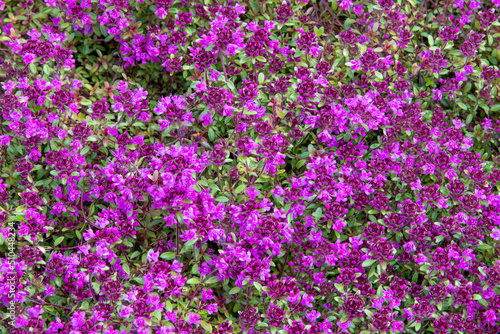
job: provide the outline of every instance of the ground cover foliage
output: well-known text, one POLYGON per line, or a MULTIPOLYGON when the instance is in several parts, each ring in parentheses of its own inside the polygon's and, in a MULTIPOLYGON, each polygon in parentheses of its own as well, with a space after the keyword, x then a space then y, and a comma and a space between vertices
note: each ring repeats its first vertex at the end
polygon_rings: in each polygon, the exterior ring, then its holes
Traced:
POLYGON ((1 221, 0 309, 3 313, 0 325, 2 333, 104 333, 497 333, 500 329, 500 233, 498 85, 499 81, 500 0, 448 0, 282 1, 92 0, 0 1, 1 221), (11 263, 7 255, 13 244, 17 258, 11 263))

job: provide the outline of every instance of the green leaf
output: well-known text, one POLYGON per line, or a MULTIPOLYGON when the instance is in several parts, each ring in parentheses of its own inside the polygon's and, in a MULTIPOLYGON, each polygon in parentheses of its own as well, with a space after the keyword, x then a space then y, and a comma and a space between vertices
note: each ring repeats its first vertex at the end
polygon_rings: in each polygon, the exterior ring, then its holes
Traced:
POLYGON ((58 238, 54 241, 54 247, 60 244, 64 239, 64 237, 62 236, 58 238))
POLYGON ((95 211, 95 205, 92 203, 89 209, 89 216, 92 216, 95 211))
POLYGON ((229 295, 233 295, 239 292, 240 290, 240 288, 238 287, 234 287, 229 291, 229 295))
POLYGON ((215 138, 215 134, 212 128, 211 127, 208 131, 208 134, 209 140, 213 142, 215 138))
POLYGON ((238 194, 245 190, 246 186, 245 184, 242 184, 236 188, 233 192, 234 194, 238 194))
POLYGON ((216 198, 216 201, 225 203, 226 202, 230 201, 229 200, 227 197, 223 196, 220 196, 216 198))
POLYGON ((343 323, 347 322, 350 318, 350 314, 344 314, 340 320, 341 323, 343 323))
POLYGON ((80 152, 81 155, 85 155, 88 151, 89 153, 90 148, 89 146, 85 146, 80 152))
POLYGON ((107 30, 105 26, 101 25, 99 26, 101 34, 104 36, 108 36, 107 30))
POLYGON ((100 291, 101 284, 100 282, 92 282, 92 287, 93 285, 94 290, 98 295, 100 291))
POLYGON ((125 272, 130 275, 130 268, 128 264, 129 263, 123 262, 122 267, 125 272))
POLYGON ((185 283, 190 284, 199 284, 200 282, 200 280, 198 278, 194 277, 190 279, 185 283))
POLYGON ((161 312, 158 310, 156 310, 150 314, 151 317, 157 321, 155 322, 160 322, 162 318, 161 312))
POLYGON ((315 212, 311 215, 314 217, 319 219, 319 218, 323 217, 322 209, 321 208, 317 208, 315 212))
POLYGON ((253 10, 258 12, 260 11, 260 7, 258 3, 254 1, 250 1, 250 4, 253 10))
POLYGON ((133 247, 133 244, 129 241, 126 239, 124 241, 123 239, 123 244, 129 247, 133 247))
POLYGON ((216 277, 212 277, 205 281, 205 284, 212 284, 218 282, 218 278, 216 277))
POLYGON ((47 63, 42 66, 44 73, 47 75, 51 75, 52 71, 52 70, 48 64, 47 63))
POLYGON ((420 322, 416 322, 415 325, 415 329, 416 331, 420 330, 421 326, 421 323, 420 322))
POLYGON ((300 162, 299 160, 295 166, 296 169, 300 169, 301 167, 307 163, 307 161, 305 160, 300 160, 300 162))
POLYGON ((165 252, 160 255, 160 258, 167 260, 171 260, 175 258, 176 254, 175 252, 165 252))
POLYGON ((383 74, 377 71, 375 71, 374 74, 376 77, 382 80, 384 79, 383 75, 381 75, 383 74))
POLYGON ((87 301, 85 301, 81 304, 80 309, 84 310, 88 310, 90 308, 89 306, 89 302, 87 301))
POLYGON ((198 240, 196 239, 193 239, 189 240, 184 244, 183 251, 187 250, 190 247, 198 240))
POLYGON ((432 47, 434 45, 434 41, 433 36, 429 34, 428 37, 428 39, 430 47, 432 47))
POLYGON ((472 86, 471 82, 470 84, 469 82, 465 87, 463 93, 465 93, 469 92, 472 86))
POLYGON ((265 58, 261 56, 257 56, 256 59, 261 62, 266 62, 266 58, 265 58))
POLYGON ((370 266, 378 260, 371 259, 367 259, 369 260, 365 260, 362 264, 363 267, 368 267, 370 266))
POLYGON ((265 82, 265 77, 264 73, 260 72, 262 73, 259 73, 258 80, 259 84, 263 84, 264 80, 265 82))
POLYGON ((88 106, 92 105, 92 101, 91 101, 87 99, 82 99, 80 102, 81 105, 88 106))
POLYGON ((206 332, 211 333, 212 333, 213 329, 212 330, 212 325, 204 321, 200 321, 200 324, 206 332))

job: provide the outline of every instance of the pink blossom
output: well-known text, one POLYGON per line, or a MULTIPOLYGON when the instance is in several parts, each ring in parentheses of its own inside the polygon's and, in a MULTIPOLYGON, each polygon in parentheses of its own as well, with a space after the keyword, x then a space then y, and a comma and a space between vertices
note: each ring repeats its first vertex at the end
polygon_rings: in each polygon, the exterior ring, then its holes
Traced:
POLYGON ((192 324, 199 325, 200 323, 200 316, 201 315, 190 312, 189 313, 187 321, 188 324, 192 324))

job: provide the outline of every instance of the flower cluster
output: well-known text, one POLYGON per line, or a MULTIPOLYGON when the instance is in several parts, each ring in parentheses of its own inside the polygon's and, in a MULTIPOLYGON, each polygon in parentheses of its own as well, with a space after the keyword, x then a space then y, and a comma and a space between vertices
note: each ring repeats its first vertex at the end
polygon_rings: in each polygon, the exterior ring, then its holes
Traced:
POLYGON ((444 1, 335 1, 269 0, 265 1, 105 0, 0 1, 0 285, 1 333, 80 334, 295 333, 498 333, 500 329, 500 100, 500 25, 498 0, 444 1), (17 251, 14 263, 6 256, 13 237, 17 251))

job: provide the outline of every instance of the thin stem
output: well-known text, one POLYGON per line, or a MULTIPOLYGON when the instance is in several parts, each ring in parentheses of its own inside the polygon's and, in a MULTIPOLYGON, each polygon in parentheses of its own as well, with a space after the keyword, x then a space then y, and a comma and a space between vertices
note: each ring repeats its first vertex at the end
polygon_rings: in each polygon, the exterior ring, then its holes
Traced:
POLYGON ((224 59, 224 54, 221 49, 220 56, 223 70, 226 83, 228 82, 227 72, 226 71, 224 59))
POLYGON ((180 255, 179 254, 179 249, 180 245, 179 240, 179 222, 177 222, 176 227, 176 241, 177 245, 176 250, 176 256, 180 255))

